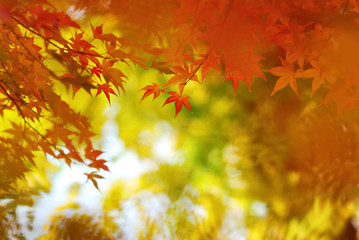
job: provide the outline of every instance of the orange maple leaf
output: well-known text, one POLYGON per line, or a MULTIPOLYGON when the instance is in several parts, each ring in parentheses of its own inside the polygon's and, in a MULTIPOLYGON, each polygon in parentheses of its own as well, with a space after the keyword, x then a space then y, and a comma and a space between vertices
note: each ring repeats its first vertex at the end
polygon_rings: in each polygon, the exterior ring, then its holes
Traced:
POLYGON ((146 91, 141 99, 140 103, 141 101, 142 103, 142 100, 149 96, 149 95, 154 94, 153 99, 153 100, 158 97, 161 93, 165 93, 165 90, 161 89, 158 84, 154 83, 151 84, 153 85, 149 85, 141 89, 141 90, 145 90, 146 91))
POLYGON ((296 69, 295 71, 294 63, 287 61, 285 61, 281 59, 282 65, 265 71, 272 73, 274 75, 279 77, 271 94, 271 96, 275 94, 278 91, 282 89, 288 85, 289 84, 291 89, 298 95, 297 84, 296 79, 301 77, 303 76, 302 71, 302 69, 296 69))
POLYGON ((170 78, 166 84, 163 86, 166 87, 174 85, 179 84, 179 87, 181 94, 187 82, 191 80, 194 81, 199 82, 198 77, 196 74, 198 69, 194 68, 194 66, 190 66, 190 67, 186 64, 184 64, 184 67, 177 66, 173 66, 172 69, 174 70, 175 74, 174 76, 170 78))
POLYGON ((90 180, 91 180, 95 187, 100 191, 98 187, 98 186, 97 182, 95 178, 101 179, 105 178, 100 175, 96 173, 98 172, 92 172, 90 173, 85 173, 85 174, 87 177, 88 178, 87 181, 90 180))
POLYGON ((324 80, 326 80, 330 83, 335 83, 336 81, 334 75, 334 71, 332 67, 328 63, 326 64, 322 63, 322 61, 317 61, 311 60, 313 61, 310 61, 312 68, 307 69, 303 72, 303 76, 301 77, 308 78, 313 78, 312 85, 312 96, 316 90, 324 83, 324 80))
POLYGON ((108 162, 107 161, 103 159, 98 159, 100 160, 95 160, 90 164, 87 166, 95 168, 99 170, 102 169, 106 171, 110 171, 109 170, 108 166, 107 166, 104 164, 108 162))
POLYGON ((231 80, 233 85, 234 90, 234 94, 235 96, 238 86, 238 79, 242 77, 241 76, 238 72, 234 73, 231 73, 227 74, 227 75, 224 80, 225 81, 231 80))

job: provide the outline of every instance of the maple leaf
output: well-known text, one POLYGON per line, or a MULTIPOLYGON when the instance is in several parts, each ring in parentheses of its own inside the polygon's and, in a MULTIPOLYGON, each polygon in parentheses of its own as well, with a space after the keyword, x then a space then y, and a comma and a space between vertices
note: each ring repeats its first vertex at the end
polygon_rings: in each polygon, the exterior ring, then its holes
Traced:
POLYGON ((93 37, 96 38, 97 38, 101 37, 103 32, 102 27, 104 25, 97 26, 95 29, 91 23, 91 28, 93 33, 93 37))
POLYGON ((7 129, 3 132, 6 132, 13 135, 15 141, 20 142, 20 141, 23 137, 23 128, 22 126, 17 124, 13 122, 11 122, 12 128, 7 129))
POLYGON ((95 160, 87 166, 95 168, 99 170, 102 169, 106 171, 109 171, 108 165, 107 167, 105 164, 107 161, 103 159, 98 159, 100 160, 95 160))
POLYGON ((85 69, 86 68, 88 64, 88 60, 87 56, 83 55, 80 55, 79 57, 80 63, 82 68, 85 69))
POLYGON ((279 77, 271 94, 272 95, 273 95, 278 91, 282 89, 288 85, 289 84, 292 90, 298 95, 296 79, 302 77, 302 69, 294 69, 294 63, 289 62, 281 59, 282 65, 282 66, 271 68, 273 69, 265 70, 279 77))
POLYGON ((310 61, 312 68, 307 69, 303 71, 302 77, 305 78, 313 78, 312 85, 312 94, 311 92, 312 96, 318 88, 324 83, 324 80, 326 80, 330 83, 332 83, 332 84, 336 82, 334 75, 334 71, 330 64, 325 64, 321 61, 317 61, 314 60, 310 61))
POLYGON ((96 134, 90 131, 80 131, 82 132, 78 133, 77 134, 79 138, 79 143, 81 144, 83 142, 88 142, 90 138, 96 135, 96 134))
POLYGON ((97 159, 103 152, 98 150, 94 150, 92 146, 92 144, 88 144, 88 145, 85 149, 85 157, 90 160, 93 161, 87 166, 95 168, 98 170, 102 169, 106 171, 109 171, 109 169, 105 164, 107 161, 103 159, 97 159))
POLYGON ((102 74, 102 70, 101 69, 97 67, 93 67, 91 70, 91 73, 96 75, 99 79, 101 79, 100 74, 101 72, 102 74))
POLYGON ((107 84, 99 84, 97 85, 98 89, 96 96, 98 95, 102 92, 104 92, 105 95, 109 102, 110 104, 110 94, 116 95, 117 97, 117 95, 111 87, 107 84))
POLYGON ((172 95, 166 100, 162 107, 172 102, 175 102, 175 111, 176 109, 175 117, 181 111, 182 107, 182 105, 184 106, 191 111, 192 111, 190 104, 188 100, 189 96, 185 95, 180 95, 176 92, 167 92, 172 95))
POLYGON ((124 82, 123 78, 127 78, 127 77, 121 70, 112 67, 115 62, 116 61, 108 61, 104 59, 102 62, 102 66, 103 70, 102 73, 104 78, 106 82, 107 83, 111 82, 114 87, 115 87, 118 91, 120 87, 124 92, 123 82, 124 82))
POLYGON ((91 180, 94 185, 96 188, 97 189, 100 191, 98 187, 98 185, 96 179, 96 178, 101 179, 105 178, 100 175, 96 173, 98 172, 92 172, 90 173, 85 173, 85 174, 87 177, 87 181, 90 180, 91 180))
POLYGON ((85 149, 85 157, 91 160, 95 161, 103 152, 99 150, 95 150, 91 148, 93 147, 89 146, 85 149))
POLYGON ((77 160, 78 161, 83 163, 83 161, 81 157, 72 142, 72 140, 66 139, 64 142, 66 147, 70 152, 67 154, 66 155, 68 158, 77 160))
POLYGON ((154 96, 153 95, 153 100, 158 97, 161 93, 165 93, 165 90, 161 89, 158 84, 154 83, 151 84, 153 85, 149 85, 141 89, 142 90, 146 91, 145 92, 140 102, 150 95, 153 94, 154 96))
POLYGON ((208 52, 207 54, 201 56, 201 58, 197 59, 194 63, 195 65, 200 66, 201 66, 202 79, 206 76, 211 68, 214 69, 218 70, 219 69, 220 57, 213 54, 210 53, 212 52, 208 52))
POLYGON ((91 95, 90 92, 90 90, 95 88, 96 87, 91 84, 91 79, 89 79, 89 76, 83 76, 85 77, 79 76, 76 77, 69 73, 67 73, 59 77, 60 81, 65 84, 70 84, 72 85, 73 93, 73 97, 74 97, 77 91, 81 88, 83 89, 91 95))
POLYGON ((238 72, 234 73, 231 73, 227 74, 227 75, 224 80, 226 81, 231 80, 233 85, 234 90, 234 94, 235 96, 238 86, 238 79, 242 77, 241 76, 238 72))
POLYGON ((82 32, 80 33, 75 33, 75 37, 70 39, 73 43, 70 44, 73 50, 80 53, 81 54, 85 54, 85 50, 86 51, 90 50, 93 46, 87 41, 83 39, 83 34, 82 32))
POLYGON ((183 67, 177 66, 173 66, 172 69, 174 70, 175 74, 174 76, 170 78, 166 84, 163 86, 165 87, 174 85, 179 84, 180 93, 181 92, 182 92, 186 83, 191 80, 199 82, 198 77, 196 74, 198 69, 193 66, 190 66, 190 67, 186 64, 185 63, 183 67))

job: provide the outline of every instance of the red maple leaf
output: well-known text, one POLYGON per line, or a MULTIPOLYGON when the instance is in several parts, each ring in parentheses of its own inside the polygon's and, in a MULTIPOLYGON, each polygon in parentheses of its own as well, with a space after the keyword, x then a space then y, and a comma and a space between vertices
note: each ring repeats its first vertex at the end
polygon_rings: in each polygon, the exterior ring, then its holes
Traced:
POLYGON ((189 96, 185 95, 180 95, 176 92, 167 92, 172 95, 166 100, 162 107, 169 103, 174 102, 175 102, 175 107, 176 111, 175 116, 181 111, 182 107, 182 105, 184 106, 192 112, 190 104, 188 100, 189 96))
POLYGON ((98 37, 102 36, 103 32, 102 27, 104 25, 97 26, 95 29, 91 23, 91 28, 93 33, 93 37, 96 38, 100 38, 98 37))
POLYGON ((105 95, 109 102, 110 105, 110 94, 113 94, 117 96, 117 95, 111 87, 107 84, 98 84, 97 87, 98 85, 98 90, 96 96, 98 95, 102 92, 104 92, 105 95))
POLYGON ((101 72, 102 74, 102 70, 101 69, 97 67, 93 67, 91 70, 91 73, 96 75, 99 79, 101 79, 100 74, 101 72))

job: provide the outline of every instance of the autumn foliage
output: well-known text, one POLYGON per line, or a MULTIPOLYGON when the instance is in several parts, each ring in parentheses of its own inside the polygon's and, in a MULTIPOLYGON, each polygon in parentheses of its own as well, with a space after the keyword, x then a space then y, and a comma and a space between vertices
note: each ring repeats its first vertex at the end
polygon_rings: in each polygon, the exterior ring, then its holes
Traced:
MULTIPOLYGON (((186 85, 192 82, 203 82, 210 69, 215 69, 223 74, 223 79, 232 81, 235 93, 240 81, 244 81, 250 87, 254 76, 266 79, 263 70, 278 77, 272 94, 288 86, 297 94, 305 89, 298 89, 298 84, 306 78, 312 79, 312 95, 323 86, 329 90, 324 101, 335 101, 340 111, 345 108, 353 109, 357 102, 357 57, 355 49, 359 47, 353 30, 358 27, 356 17, 359 5, 354 1, 307 1, 299 3, 295 1, 184 1, 169 1, 164 4, 160 1, 138 2, 136 7, 125 1, 115 1, 108 3, 89 4, 89 11, 103 12, 109 10, 111 15, 120 11, 119 26, 124 29, 124 37, 118 37, 113 34, 103 32, 102 26, 91 26, 93 33, 84 33, 80 26, 67 14, 46 1, 2 1, 1 12, 1 75, 2 111, 14 110, 23 118, 23 123, 14 123, 8 137, 2 140, 4 145, 8 145, 10 152, 18 148, 23 149, 18 157, 32 161, 32 151, 40 150, 56 158, 63 158, 70 166, 72 161, 88 164, 98 169, 105 168, 93 154, 90 138, 93 134, 85 118, 71 109, 54 90, 54 82, 59 82, 73 89, 73 95, 81 88, 92 94, 91 89, 97 89, 96 95, 104 94, 110 103, 110 95, 117 95, 115 91, 124 90, 125 74, 116 66, 117 62, 129 62, 157 69, 159 73, 169 75, 168 81, 160 87, 157 83, 144 87, 143 99, 152 94, 154 99, 163 94, 170 94, 164 105, 175 102, 176 116, 181 110, 183 105, 190 110, 189 97, 183 94, 186 85), (147 40, 134 40, 133 35, 140 27, 147 40), (36 122, 46 121, 52 125, 45 129, 35 128, 36 122), (48 61, 56 61, 61 71, 48 66, 48 61), (102 41, 103 49, 94 48, 93 41, 102 41), (274 59, 278 64, 270 67, 265 61, 274 59), (76 148, 85 142, 85 151, 76 148), (25 134, 24 142, 19 145, 19 139, 25 134), (148 18, 154 19, 148 24, 148 18)), ((78 0, 76 7, 80 8, 86 3, 78 0)))
MULTIPOLYGON (((101 151, 94 148, 92 140, 95 134, 85 116, 71 107, 62 97, 59 85, 66 88, 74 97, 81 88, 93 97, 104 95, 110 104, 114 97, 124 97, 127 77, 123 70, 123 64, 131 67, 139 66, 145 70, 154 69, 164 77, 141 83, 139 101, 156 100, 153 104, 174 106, 176 116, 185 109, 192 111, 189 93, 185 92, 189 85, 195 86, 206 83, 206 77, 212 72, 218 72, 225 84, 232 83, 234 95, 242 81, 251 91, 252 81, 265 81, 273 85, 271 96, 289 87, 296 96, 319 96, 320 104, 335 104, 338 116, 347 109, 353 111, 359 102, 359 54, 359 3, 355 0, 307 0, 303 1, 265 0, 169 0, 133 1, 81 0, 65 1, 62 7, 55 1, 0 0, 0 114, 5 119, 14 114, 18 117, 16 121, 9 118, 10 123, 0 138, 1 158, 11 159, 14 166, 25 171, 27 161, 36 165, 35 152, 43 152, 49 157, 63 160, 70 166, 75 163, 88 166, 90 170, 86 175, 98 189, 97 179, 102 178, 99 170, 109 171, 101 151), (99 25, 92 24, 91 17, 100 16, 114 20, 118 32, 106 32, 106 21, 99 25), (155 103, 160 99, 165 99, 163 103, 155 103), (82 17, 75 16, 82 11, 82 17)), ((323 117, 322 121, 310 126, 301 132, 323 131, 322 136, 333 134, 339 129, 325 128, 329 118, 323 117)), ((307 138, 295 140, 311 151, 326 151, 326 147, 319 144, 323 137, 319 137, 314 145, 307 138)), ((290 166, 305 172, 309 170, 302 166, 290 166)), ((23 177, 23 172, 19 171, 17 177, 23 177)), ((333 152, 337 145, 333 139, 333 152)), ((315 155, 314 162, 320 157, 315 155)))

